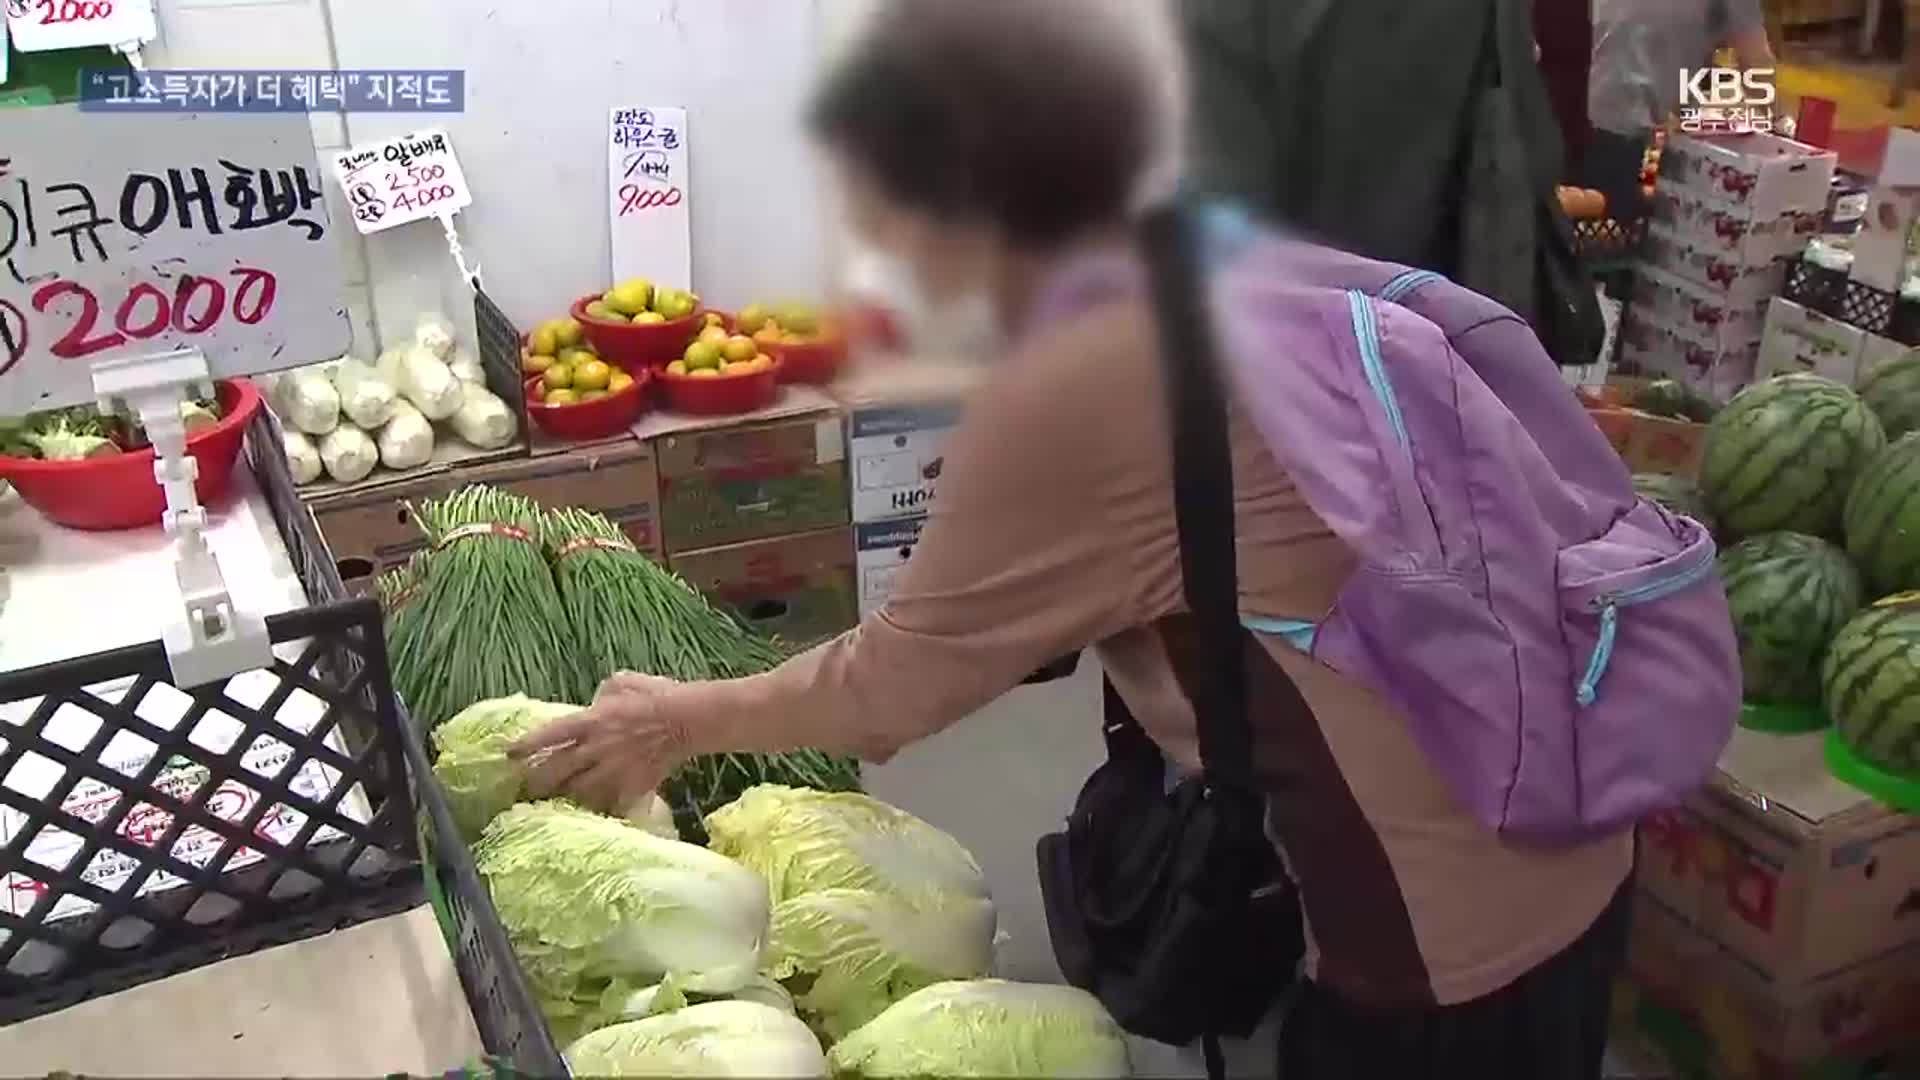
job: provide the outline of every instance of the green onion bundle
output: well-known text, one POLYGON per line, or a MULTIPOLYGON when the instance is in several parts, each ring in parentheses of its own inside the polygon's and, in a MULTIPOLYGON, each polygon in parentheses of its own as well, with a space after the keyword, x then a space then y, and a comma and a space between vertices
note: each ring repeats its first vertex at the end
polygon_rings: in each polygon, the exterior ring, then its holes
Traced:
POLYGON ((539 542, 540 510, 527 499, 483 486, 472 486, 416 508, 415 515, 432 546, 420 564, 414 594, 389 623, 389 640, 398 691, 417 721, 429 731, 475 702, 522 693, 540 700, 579 703, 590 699, 595 682, 583 664, 539 542))
MULTIPOLYGON (((695 589, 639 552, 616 526, 601 515, 573 509, 548 513, 543 533, 572 635, 596 677, 629 671, 689 681, 735 678, 770 670, 784 658, 780 647, 716 608, 695 589)), ((772 783, 836 791, 860 789, 858 764, 811 750, 775 755, 727 754, 697 758, 667 781, 660 793, 673 809, 683 836, 701 836, 700 818, 757 784, 772 783)))

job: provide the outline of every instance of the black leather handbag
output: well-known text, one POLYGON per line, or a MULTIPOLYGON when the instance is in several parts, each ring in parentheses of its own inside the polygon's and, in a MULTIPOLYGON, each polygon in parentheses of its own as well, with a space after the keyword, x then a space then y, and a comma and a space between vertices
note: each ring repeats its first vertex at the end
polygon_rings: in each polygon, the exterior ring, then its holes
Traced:
MULTIPOLYGON (((1108 682, 1104 705, 1108 760, 1086 781, 1064 831, 1038 841, 1039 876, 1053 948, 1067 981, 1098 996, 1125 1030, 1171 1044, 1204 1043, 1209 1076, 1223 1076, 1218 1039, 1249 1035, 1297 978, 1303 947, 1298 896, 1265 832, 1264 801, 1253 781, 1244 650, 1257 647, 1239 621, 1230 450, 1221 382, 1199 288, 1202 278, 1193 223, 1176 208, 1154 213, 1141 232, 1156 303, 1172 415, 1175 491, 1185 595, 1197 640, 1195 699, 1203 772, 1169 786, 1168 763, 1108 682)), ((1296 692, 1262 708, 1306 710, 1296 692)))

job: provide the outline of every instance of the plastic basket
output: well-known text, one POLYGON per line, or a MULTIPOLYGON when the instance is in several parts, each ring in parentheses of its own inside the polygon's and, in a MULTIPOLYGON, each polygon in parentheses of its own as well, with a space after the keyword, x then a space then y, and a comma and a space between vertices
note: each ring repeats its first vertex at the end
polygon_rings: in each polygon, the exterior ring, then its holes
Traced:
POLYGON ((1637 256, 1647 234, 1645 218, 1623 221, 1609 218, 1578 220, 1573 222, 1576 255, 1588 264, 1603 267, 1629 262, 1637 256))
POLYGON ((1827 270, 1804 261, 1791 263, 1781 295, 1788 299, 1869 332, 1911 346, 1920 346, 1920 302, 1905 299, 1862 283, 1840 272, 1827 270))
POLYGON ((0 702, 27 714, 24 722, 0 724, 0 779, 18 779, 0 791, 0 992, 0 1024, 16 1021, 225 958, 321 933, 416 906, 422 896, 406 790, 406 762, 376 604, 348 599, 310 517, 294 495, 275 430, 263 414, 248 431, 249 457, 314 606, 268 619, 277 655, 270 668, 188 690, 173 686, 163 646, 158 641, 0 675, 0 702))
POLYGON ((498 1073, 504 1069, 524 1076, 563 1077, 569 1073, 529 987, 484 884, 433 775, 427 747, 412 725, 408 725, 404 745, 413 780, 410 789, 415 804, 419 846, 427 869, 426 886, 483 1044, 498 1073))

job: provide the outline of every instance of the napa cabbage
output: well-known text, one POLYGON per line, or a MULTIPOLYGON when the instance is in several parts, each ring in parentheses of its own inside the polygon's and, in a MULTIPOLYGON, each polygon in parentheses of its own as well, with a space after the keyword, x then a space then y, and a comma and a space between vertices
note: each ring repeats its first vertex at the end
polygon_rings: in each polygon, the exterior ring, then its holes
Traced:
POLYGON ((588 1034, 569 1045, 563 1054, 573 1076, 816 1078, 828 1076, 826 1060, 815 1037, 800 1020, 775 1008, 748 1001, 717 1001, 615 1025, 588 1034))
POLYGON ((871 1078, 964 1077, 1079 1078, 1125 1077, 1131 1072, 1125 1035, 1095 997, 1072 987, 989 980, 942 982, 909 995, 833 1046, 827 1058, 835 1076, 871 1078))
POLYGON ((750 985, 760 972, 769 923, 769 901, 764 881, 752 871, 708 849, 655 835, 629 824, 557 800, 516 805, 495 816, 473 848, 474 859, 535 993, 557 1031, 580 1033, 607 1019, 606 1003, 663 980, 687 991, 719 996, 750 985))

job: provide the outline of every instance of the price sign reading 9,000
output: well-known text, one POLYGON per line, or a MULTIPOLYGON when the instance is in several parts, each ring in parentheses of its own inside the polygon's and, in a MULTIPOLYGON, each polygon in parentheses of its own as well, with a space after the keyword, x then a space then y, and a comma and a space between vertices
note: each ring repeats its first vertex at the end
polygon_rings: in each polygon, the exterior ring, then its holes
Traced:
MULTIPOLYGON (((192 336, 207 333, 227 321, 249 326, 260 324, 272 311, 278 294, 277 277, 270 271, 243 266, 230 269, 223 277, 181 274, 169 282, 137 281, 119 295, 102 297, 94 289, 71 280, 56 279, 37 286, 28 300, 35 314, 51 317, 49 352, 62 359, 77 360, 136 341, 149 340, 170 332, 192 336)), ((0 300, 0 375, 5 375, 26 353, 31 344, 28 315, 10 300, 0 300)))

